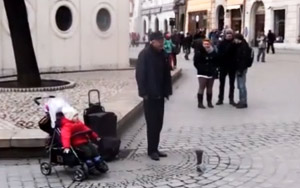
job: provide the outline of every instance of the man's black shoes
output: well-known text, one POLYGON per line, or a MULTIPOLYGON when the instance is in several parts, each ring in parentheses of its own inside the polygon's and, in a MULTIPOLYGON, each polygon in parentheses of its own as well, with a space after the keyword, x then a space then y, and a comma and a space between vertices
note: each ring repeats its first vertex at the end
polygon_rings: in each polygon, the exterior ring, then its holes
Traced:
POLYGON ((151 159, 157 161, 159 161, 160 160, 159 155, 158 153, 154 152, 155 153, 148 154, 151 159))
POLYGON ((223 105, 223 101, 221 100, 220 100, 215 104, 218 105, 223 105))
POLYGON ((233 101, 235 100, 230 100, 229 104, 233 106, 234 106, 238 105, 233 101))
POLYGON ((162 158, 167 157, 167 154, 159 151, 157 152, 153 152, 155 153, 148 154, 151 159, 157 161, 159 161, 161 156, 162 158))
POLYGON ((238 109, 243 109, 248 108, 248 105, 247 104, 239 103, 236 105, 237 110, 238 109))
POLYGON ((161 158, 167 157, 167 154, 159 151, 158 152, 159 157, 163 157, 161 158))

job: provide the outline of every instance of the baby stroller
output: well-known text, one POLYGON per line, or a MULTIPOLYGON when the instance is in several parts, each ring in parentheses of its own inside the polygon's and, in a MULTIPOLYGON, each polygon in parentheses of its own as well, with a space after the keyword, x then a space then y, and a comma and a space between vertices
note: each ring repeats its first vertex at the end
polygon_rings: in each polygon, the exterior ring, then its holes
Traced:
MULTIPOLYGON (((49 139, 46 145, 46 150, 49 155, 49 162, 44 162, 40 164, 41 173, 44 175, 50 175, 52 171, 52 166, 66 166, 71 168, 75 168, 73 179, 76 181, 82 181, 87 178, 89 174, 84 162, 82 160, 83 153, 70 146, 70 153, 67 154, 63 152, 63 149, 60 137, 61 137, 60 127, 61 118, 64 116, 63 113, 58 110, 56 113, 56 119, 54 129, 50 116, 49 109, 47 109, 44 117, 39 121, 39 125, 40 129, 49 134, 49 139)), ((48 97, 39 97, 34 99, 34 102, 39 106, 41 106, 41 100, 45 100, 48 99, 55 98, 53 95, 48 97)), ((71 136, 71 140, 75 137, 81 135, 89 135, 93 132, 90 129, 89 131, 79 132, 71 136)), ((108 167, 105 163, 101 163, 101 169, 103 169, 101 172, 105 173, 108 169, 108 167)))

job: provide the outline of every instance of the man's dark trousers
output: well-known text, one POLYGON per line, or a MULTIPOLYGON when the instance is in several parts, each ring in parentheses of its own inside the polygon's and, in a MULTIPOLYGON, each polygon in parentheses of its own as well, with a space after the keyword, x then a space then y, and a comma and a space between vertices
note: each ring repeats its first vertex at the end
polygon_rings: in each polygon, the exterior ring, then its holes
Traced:
POLYGON ((236 71, 233 69, 227 69, 221 68, 220 71, 220 79, 219 96, 219 101, 223 101, 224 99, 224 92, 226 80, 227 75, 229 75, 230 87, 229 94, 229 98, 230 100, 234 100, 234 91, 235 87, 236 71))
POLYGON ((175 62, 173 62, 175 67, 177 67, 177 54, 176 53, 172 53, 173 55, 173 61, 175 62))
POLYGON ((158 152, 158 147, 160 139, 160 133, 162 129, 164 116, 164 98, 160 98, 158 99, 144 99, 144 110, 147 127, 148 150, 148 154, 151 154, 155 152, 158 152))
POLYGON ((273 55, 275 52, 274 43, 268 43, 267 49, 267 53, 269 53, 270 48, 271 48, 273 55))

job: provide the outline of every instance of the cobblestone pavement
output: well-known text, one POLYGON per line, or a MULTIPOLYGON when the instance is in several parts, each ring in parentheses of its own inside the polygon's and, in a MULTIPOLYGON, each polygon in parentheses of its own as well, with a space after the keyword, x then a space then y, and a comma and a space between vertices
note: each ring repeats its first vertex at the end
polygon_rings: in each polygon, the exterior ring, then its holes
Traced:
POLYGON ((88 103, 87 94, 89 89, 99 89, 101 92, 101 100, 104 104, 113 96, 122 91, 124 87, 135 81, 134 78, 134 70, 129 71, 105 71, 89 72, 77 73, 57 74, 43 75, 43 78, 48 79, 59 79, 73 81, 77 84, 75 88, 52 92, 46 92, 6 93, 0 93, 0 129, 5 129, 28 128, 26 129, 36 128, 36 123, 43 115, 43 111, 34 104, 33 100, 35 97, 42 96, 52 95, 64 97, 66 99, 81 112, 86 108, 88 103))
MULTIPOLYGON (((145 123, 143 117, 139 118, 122 136, 122 148, 130 152, 128 156, 115 162, 109 163, 110 171, 106 174, 99 177, 92 177, 81 183, 71 181, 72 171, 61 167, 56 167, 52 175, 45 178, 39 171, 39 160, 35 159, 27 160, 2 160, 0 164, 0 183, 6 187, 59 187, 82 188, 115 187, 124 187, 147 188, 154 187, 167 188, 171 187, 222 188, 298 188, 300 183, 300 121, 299 112, 300 100, 298 96, 300 89, 300 77, 297 71, 300 67, 299 59, 300 55, 290 52, 281 51, 276 55, 267 57, 267 64, 256 63, 249 73, 248 79, 249 99, 249 108, 245 110, 237 110, 228 104, 212 109, 200 110, 196 108, 196 102, 197 82, 191 61, 185 62, 180 56, 180 65, 183 69, 183 77, 174 85, 175 93, 171 100, 167 102, 165 124, 161 137, 161 150, 167 152, 170 157, 161 159, 159 162, 151 161, 146 155, 145 123), (207 169, 203 175, 196 172, 196 149, 204 149, 208 156, 207 169)), ((218 81, 215 85, 217 92, 218 81)), ((216 91, 214 101, 217 97, 216 91)))

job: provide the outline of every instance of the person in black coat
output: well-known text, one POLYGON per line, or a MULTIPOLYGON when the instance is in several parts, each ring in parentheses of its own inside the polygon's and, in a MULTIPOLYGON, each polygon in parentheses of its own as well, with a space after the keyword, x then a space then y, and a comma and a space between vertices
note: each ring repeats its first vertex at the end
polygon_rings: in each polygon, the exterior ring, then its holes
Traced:
POLYGON ((203 96, 206 88, 208 106, 209 108, 213 108, 214 107, 212 103, 213 88, 214 80, 215 79, 217 75, 218 59, 217 54, 212 45, 211 41, 209 39, 205 39, 204 38, 202 47, 200 49, 196 50, 194 58, 194 65, 197 70, 197 75, 199 83, 199 89, 197 97, 198 97, 198 108, 206 109, 205 108, 203 104, 203 96))
POLYGON ((189 60, 189 54, 191 53, 191 49, 193 40, 192 35, 191 37, 190 33, 187 33, 186 37, 184 39, 184 43, 183 41, 184 46, 185 56, 184 56, 186 60, 189 60))
POLYGON ((138 87, 139 96, 143 98, 144 111, 146 120, 147 128, 148 150, 148 154, 151 159, 155 160, 159 160, 159 157, 166 157, 167 155, 159 151, 158 152, 158 148, 160 137, 160 133, 162 129, 163 124, 164 110, 164 104, 165 98, 169 98, 172 93, 171 72, 171 68, 167 60, 164 50, 164 38, 161 32, 156 32, 151 35, 150 40, 150 45, 142 50, 139 55, 136 70, 136 79, 138 87))
POLYGON ((181 49, 181 45, 180 47, 181 41, 181 37, 179 33, 178 34, 177 30, 174 30, 173 34, 171 36, 172 43, 175 45, 175 48, 173 48, 173 52, 172 52, 174 64, 174 69, 178 68, 177 67, 177 55, 180 53, 181 49))
POLYGON ((235 58, 236 65, 237 69, 237 74, 236 72, 237 77, 237 81, 239 92, 239 96, 240 100, 236 106, 236 108, 240 109, 249 107, 248 106, 247 99, 247 92, 246 81, 247 71, 249 67, 251 67, 253 60, 249 60, 251 56, 251 50, 248 44, 244 38, 242 34, 236 34, 235 37, 234 42, 235 42, 237 46, 235 58))
POLYGON ((219 44, 218 48, 218 52, 220 60, 220 74, 219 81, 220 79, 219 93, 217 105, 221 105, 223 104, 224 96, 225 85, 226 81, 226 77, 229 76, 229 86, 230 84, 229 93, 229 98, 230 104, 234 106, 235 105, 234 98, 235 81, 236 77, 236 70, 235 57, 234 59, 235 53, 235 45, 233 41, 233 32, 230 28, 225 31, 225 37, 223 41, 219 44))
POLYGON ((276 41, 276 37, 274 33, 270 30, 269 31, 267 37, 267 43, 268 41, 267 49, 267 53, 269 53, 270 48, 272 49, 272 53, 275 54, 274 43, 276 41))

